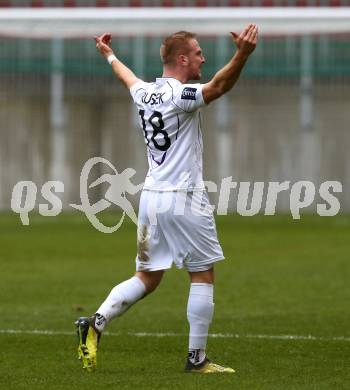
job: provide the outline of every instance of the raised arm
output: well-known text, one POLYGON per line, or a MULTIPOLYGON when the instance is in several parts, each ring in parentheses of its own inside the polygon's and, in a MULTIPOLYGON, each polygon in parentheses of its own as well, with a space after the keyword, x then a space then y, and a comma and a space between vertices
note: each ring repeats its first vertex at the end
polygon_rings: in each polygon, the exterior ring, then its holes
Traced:
POLYGON ((258 33, 258 27, 254 24, 249 24, 246 28, 239 36, 235 33, 231 32, 234 41, 237 47, 236 51, 229 63, 219 70, 215 75, 208 83, 204 84, 202 92, 205 103, 208 104, 221 96, 231 89, 238 79, 243 68, 249 56, 254 50, 256 46, 258 33))
MULTIPOLYGON (((116 76, 126 87, 130 89, 130 87, 136 83, 136 82, 141 81, 131 70, 118 59, 114 59, 111 64, 113 72, 116 76)), ((102 34, 104 35, 99 36, 95 36, 94 38, 96 42, 96 46, 97 50, 101 53, 101 55, 107 59, 109 56, 114 55, 113 51, 110 46, 111 42, 111 34, 107 33, 102 34)))

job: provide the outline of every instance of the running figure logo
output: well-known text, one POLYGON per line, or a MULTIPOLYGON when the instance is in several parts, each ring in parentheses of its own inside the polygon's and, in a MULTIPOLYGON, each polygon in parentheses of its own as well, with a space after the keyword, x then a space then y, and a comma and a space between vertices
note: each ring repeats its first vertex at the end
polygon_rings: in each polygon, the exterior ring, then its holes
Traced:
POLYGON ((86 162, 82 170, 80 177, 80 195, 81 205, 69 204, 74 208, 84 212, 87 218, 96 229, 104 233, 112 233, 119 229, 124 220, 125 214, 137 225, 137 217, 132 205, 126 197, 126 193, 134 195, 142 189, 143 183, 135 185, 130 181, 136 172, 133 168, 128 168, 119 173, 111 162, 101 157, 93 157, 86 162), (105 226, 95 215, 109 207, 113 204, 123 209, 123 213, 118 223, 111 227, 105 226), (92 183, 88 186, 88 180, 89 174, 94 166, 99 163, 103 163, 113 170, 114 174, 105 174, 92 183), (103 183, 109 183, 109 187, 104 198, 93 204, 90 203, 88 192, 88 188, 93 188, 103 183))

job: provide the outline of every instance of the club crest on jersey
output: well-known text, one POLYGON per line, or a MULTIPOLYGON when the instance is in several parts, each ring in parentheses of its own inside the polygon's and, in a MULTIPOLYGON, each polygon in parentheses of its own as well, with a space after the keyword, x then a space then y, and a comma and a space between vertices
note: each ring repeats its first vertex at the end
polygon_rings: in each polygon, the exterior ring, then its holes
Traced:
POLYGON ((197 89, 195 88, 189 87, 185 87, 182 92, 181 99, 190 100, 196 100, 196 93, 197 89))

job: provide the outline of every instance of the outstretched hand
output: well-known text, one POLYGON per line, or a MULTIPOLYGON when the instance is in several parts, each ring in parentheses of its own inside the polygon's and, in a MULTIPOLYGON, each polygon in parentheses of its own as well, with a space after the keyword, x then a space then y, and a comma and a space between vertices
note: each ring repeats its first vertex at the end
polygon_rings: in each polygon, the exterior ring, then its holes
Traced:
POLYGON ((242 31, 243 32, 239 35, 234 32, 231 32, 232 37, 239 51, 244 55, 248 56, 253 52, 255 48, 257 43, 258 33, 258 28, 256 24, 250 24, 242 31))
POLYGON ((100 36, 95 36, 94 38, 96 43, 96 47, 97 49, 101 54, 102 55, 107 58, 109 55, 113 54, 113 51, 110 46, 111 42, 111 34, 109 33, 105 33, 100 36))

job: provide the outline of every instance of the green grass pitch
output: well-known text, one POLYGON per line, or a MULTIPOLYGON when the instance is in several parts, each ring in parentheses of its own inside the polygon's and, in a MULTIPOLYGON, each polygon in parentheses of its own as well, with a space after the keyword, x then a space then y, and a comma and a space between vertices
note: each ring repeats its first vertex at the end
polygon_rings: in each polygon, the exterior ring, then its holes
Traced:
MULTIPOLYGON (((284 389, 350 389, 350 318, 349 313, 350 291, 350 216, 329 217, 308 216, 296 222, 288 216, 242 218, 234 215, 217 218, 218 232, 227 260, 216 266, 215 315, 210 332, 223 337, 209 337, 208 354, 212 360, 235 367, 237 374, 202 376, 182 373, 187 351, 187 333, 186 306, 189 284, 186 271, 174 269, 167 272, 158 290, 135 306, 124 316, 110 324, 109 335, 103 336, 100 346, 97 371, 91 374, 83 372, 77 359, 73 322, 78 316, 92 314, 114 285, 131 276, 134 270, 136 228, 131 222, 125 221, 121 229, 112 235, 102 234, 93 229, 82 215, 62 215, 53 219, 31 215, 31 225, 23 228, 17 215, 4 213, 0 217, 0 389, 103 389, 107 387, 113 389, 284 389), (54 334, 31 334, 32 330, 50 331, 54 334), (286 335, 301 336, 288 339, 286 335)), ((117 217, 108 214, 105 219, 112 225, 117 217)))

